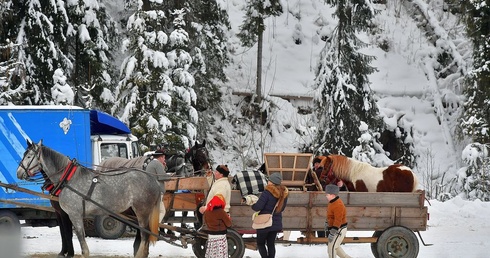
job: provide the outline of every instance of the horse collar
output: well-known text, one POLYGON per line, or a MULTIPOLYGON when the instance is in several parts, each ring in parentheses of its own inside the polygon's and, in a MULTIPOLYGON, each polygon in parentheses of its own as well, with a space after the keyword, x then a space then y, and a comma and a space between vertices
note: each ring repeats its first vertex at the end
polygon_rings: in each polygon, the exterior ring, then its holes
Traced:
POLYGON ((60 180, 55 186, 52 184, 46 187, 46 190, 48 190, 52 196, 59 196, 63 187, 67 184, 68 180, 69 182, 78 168, 78 164, 74 161, 70 161, 64 171, 61 177, 60 176, 60 180))

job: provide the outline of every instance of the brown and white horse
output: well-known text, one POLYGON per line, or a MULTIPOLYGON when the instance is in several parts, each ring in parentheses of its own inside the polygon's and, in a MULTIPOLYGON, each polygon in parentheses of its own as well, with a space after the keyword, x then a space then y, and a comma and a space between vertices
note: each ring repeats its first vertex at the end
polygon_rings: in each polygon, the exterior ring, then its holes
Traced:
POLYGON ((409 167, 400 164, 396 164, 380 168, 374 167, 367 163, 358 161, 348 157, 340 155, 330 155, 323 159, 320 166, 324 168, 322 174, 330 178, 337 178, 343 180, 350 191, 367 192, 412 192, 417 190, 418 181, 416 176, 409 167))

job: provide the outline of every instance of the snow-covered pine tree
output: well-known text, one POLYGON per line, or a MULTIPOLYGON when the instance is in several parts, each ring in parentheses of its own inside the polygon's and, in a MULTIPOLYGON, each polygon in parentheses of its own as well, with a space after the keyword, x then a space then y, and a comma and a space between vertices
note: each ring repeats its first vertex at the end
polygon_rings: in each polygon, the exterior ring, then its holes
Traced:
POLYGON ((52 103, 51 90, 53 83, 53 76, 56 69, 62 69, 65 73, 71 69, 73 65, 69 57, 60 47, 66 43, 66 37, 65 32, 70 29, 68 18, 64 5, 60 5, 56 2, 50 1, 27 0, 17 7, 24 11, 19 13, 21 19, 19 25, 18 35, 15 42, 23 46, 19 51, 19 62, 24 63, 26 67, 25 81, 22 102, 14 104, 23 104, 40 105, 52 103))
POLYGON ((107 11, 103 4, 99 1, 79 0, 81 1, 68 2, 66 7, 70 22, 70 28, 66 33, 67 39, 64 45, 64 52, 68 53, 73 63, 73 69, 71 69, 69 77, 69 82, 73 87, 76 93, 75 104, 76 105, 88 108, 95 107, 108 111, 114 102, 113 89, 117 77, 112 54, 119 46, 119 36, 116 29, 116 25, 112 18, 107 14, 107 11))
POLYGON ((378 109, 370 87, 367 76, 376 70, 368 64, 375 58, 363 54, 357 51, 366 44, 356 37, 356 32, 368 30, 373 27, 374 7, 370 5, 370 1, 354 2, 350 0, 341 0, 337 1, 327 0, 327 4, 337 8, 332 16, 337 19, 338 23, 332 34, 328 39, 325 46, 321 52, 319 64, 317 68, 315 81, 316 93, 315 101, 317 115, 319 122, 315 148, 321 153, 336 153, 351 156, 360 135, 358 127, 364 121, 369 127, 371 135, 381 132, 383 128, 378 109))
POLYGON ((475 0, 473 1, 461 1, 462 13, 465 17, 466 26, 469 36, 473 43, 473 68, 468 74, 466 82, 465 93, 467 99, 464 105, 464 112, 462 115, 461 127, 464 135, 476 143, 490 143, 490 46, 490 7, 487 0, 475 0))
POLYGON ((197 129, 197 135, 198 139, 203 139, 210 138, 208 134, 214 130, 210 128, 214 122, 214 115, 222 113, 220 106, 222 99, 220 88, 227 80, 224 70, 230 63, 229 53, 227 48, 228 40, 227 32, 230 28, 230 24, 226 10, 226 6, 223 6, 215 0, 201 1, 203 0, 192 0, 186 1, 167 2, 169 8, 188 10, 184 16, 185 22, 185 30, 188 34, 189 40, 189 52, 193 60, 193 65, 189 68, 189 72, 194 76, 195 80, 194 90, 199 98, 195 106, 199 114, 199 125, 197 129))
POLYGON ((359 145, 354 148, 352 152, 352 157, 357 160, 360 161, 372 164, 373 165, 378 165, 373 162, 376 152, 373 145, 373 136, 370 134, 368 125, 364 122, 361 121, 361 123, 358 128, 359 134, 360 132, 360 136, 358 139, 359 145))
POLYGON ((53 104, 60 105, 73 105, 74 99, 74 93, 72 88, 67 82, 67 77, 63 74, 63 70, 62 69, 58 69, 54 71, 53 80, 53 85, 51 89, 51 95, 53 99, 53 104))
POLYGON ((195 140, 195 125, 197 121, 197 112, 192 105, 196 100, 196 96, 192 88, 194 84, 194 78, 188 71, 192 63, 192 59, 187 51, 188 36, 183 27, 183 10, 170 10, 161 4, 143 0, 143 5, 128 19, 128 32, 129 38, 125 42, 130 55, 123 61, 121 78, 115 93, 117 100, 112 112, 117 115, 132 128, 132 133, 138 136, 145 150, 151 146, 165 143, 172 149, 181 151, 189 146, 189 140, 195 140))
POLYGON ((488 146, 484 144, 474 143, 467 145, 462 154, 462 159, 468 166, 460 169, 457 176, 456 194, 460 193, 464 193, 464 197, 471 200, 478 199, 485 201, 490 201, 490 160, 488 154, 488 146))
POLYGON ((261 80, 262 76, 262 49, 263 33, 265 29, 264 20, 271 16, 278 16, 283 13, 283 8, 279 0, 261 1, 263 0, 247 0, 245 19, 240 27, 240 32, 236 35, 241 41, 243 46, 251 47, 257 43, 257 60, 256 83, 256 102, 260 103, 262 99, 262 84, 261 80))

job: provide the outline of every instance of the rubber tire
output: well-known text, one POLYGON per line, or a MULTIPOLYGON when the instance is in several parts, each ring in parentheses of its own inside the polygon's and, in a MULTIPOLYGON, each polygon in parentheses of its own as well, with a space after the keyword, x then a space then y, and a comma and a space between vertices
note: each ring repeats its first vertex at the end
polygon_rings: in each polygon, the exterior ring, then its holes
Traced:
MULTIPOLYGON (((236 231, 232 229, 228 229, 227 232, 228 254, 229 258, 243 258, 245 251, 245 245, 243 240, 240 234, 236 231)), ((192 247, 193 251, 197 258, 204 258, 206 251, 206 239, 200 238, 196 238, 196 240, 192 247)))
POLYGON ((108 215, 101 215, 95 217, 94 222, 95 227, 95 231, 98 237, 105 239, 117 239, 121 237, 126 231, 126 224, 123 223, 108 215))
MULTIPOLYGON (((375 258, 379 258, 379 255, 377 249, 377 243, 371 243, 371 248, 372 254, 373 254, 375 258)), ((379 235, 380 237, 383 231, 376 231, 374 232, 372 237, 376 237, 379 238, 379 235)))
POLYGON ((88 237, 98 237, 98 236, 95 230, 94 220, 92 219, 84 219, 84 225, 85 235, 88 237))
POLYGON ((401 226, 394 226, 388 228, 382 232, 378 239, 377 244, 377 251, 380 258, 398 257, 399 258, 417 258, 419 251, 419 243, 417 238, 413 231, 405 227, 401 226))
POLYGON ((0 231, 5 232, 9 231, 17 233, 20 232, 20 221, 17 215, 14 213, 8 210, 0 210, 0 231))

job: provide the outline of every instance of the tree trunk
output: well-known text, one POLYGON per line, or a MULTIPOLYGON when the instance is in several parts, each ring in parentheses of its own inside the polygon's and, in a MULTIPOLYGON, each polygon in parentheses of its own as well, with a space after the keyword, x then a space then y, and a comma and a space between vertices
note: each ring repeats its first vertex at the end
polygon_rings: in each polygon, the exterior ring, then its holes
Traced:
POLYGON ((263 46, 262 48, 263 36, 263 29, 259 27, 258 39, 257 44, 258 48, 257 53, 257 60, 256 81, 256 93, 257 95, 256 102, 259 103, 262 101, 262 87, 261 83, 262 63, 262 52, 263 46))

